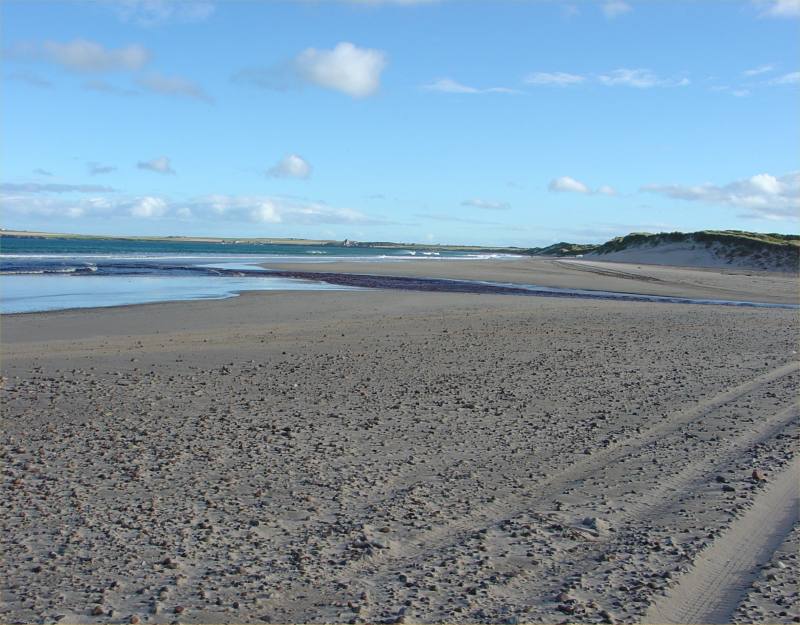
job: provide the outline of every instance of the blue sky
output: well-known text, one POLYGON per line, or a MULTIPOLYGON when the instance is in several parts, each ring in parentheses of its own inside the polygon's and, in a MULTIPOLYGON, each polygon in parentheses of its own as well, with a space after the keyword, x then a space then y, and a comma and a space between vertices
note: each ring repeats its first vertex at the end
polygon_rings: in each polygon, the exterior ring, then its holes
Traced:
POLYGON ((800 198, 800 0, 744 0, 740 2, 638 2, 634 0, 477 2, 393 0, 266 2, 138 0, 104 0, 92 2, 4 2, 2 6, 2 227, 101 234, 309 237, 529 246, 559 241, 600 241, 632 231, 737 229, 797 233, 800 198))

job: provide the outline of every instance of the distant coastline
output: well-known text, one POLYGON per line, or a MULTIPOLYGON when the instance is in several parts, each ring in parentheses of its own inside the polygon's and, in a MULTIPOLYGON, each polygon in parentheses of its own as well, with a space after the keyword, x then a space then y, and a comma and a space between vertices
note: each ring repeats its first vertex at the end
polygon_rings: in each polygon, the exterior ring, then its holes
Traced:
POLYGON ((249 237, 136 236, 110 236, 11 230, 0 230, 0 245, 3 238, 90 241, 120 241, 228 245, 252 245, 314 246, 355 249, 406 250, 412 252, 434 252, 508 254, 527 256, 568 257, 586 257, 601 260, 650 264, 704 267, 726 267, 749 268, 767 271, 800 272, 800 235, 752 232, 733 230, 708 230, 693 232, 633 233, 612 239, 602 244, 585 244, 561 242, 544 247, 514 247, 394 242, 383 241, 323 240, 295 238, 249 237))
POLYGON ((364 242, 347 239, 341 240, 324 240, 296 238, 248 237, 204 237, 182 236, 128 236, 106 235, 90 235, 67 233, 53 233, 33 231, 0 230, 0 240, 4 237, 50 239, 143 241, 160 242, 213 243, 224 245, 237 244, 262 245, 288 245, 334 247, 420 250, 453 251, 469 251, 495 253, 530 254, 530 248, 514 247, 501 247, 466 245, 431 244, 392 242, 364 242))

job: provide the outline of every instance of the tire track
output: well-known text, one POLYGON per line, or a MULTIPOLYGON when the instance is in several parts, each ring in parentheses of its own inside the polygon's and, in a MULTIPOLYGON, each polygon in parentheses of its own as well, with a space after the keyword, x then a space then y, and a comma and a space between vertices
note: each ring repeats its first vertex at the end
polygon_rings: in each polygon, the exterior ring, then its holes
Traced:
MULTIPOLYGON (((485 525, 489 519, 500 518, 523 508, 528 509, 533 502, 551 498, 563 489, 566 484, 587 478, 603 466, 621 459, 643 448, 662 437, 678 430, 686 424, 743 396, 770 382, 800 370, 800 363, 791 362, 761 374, 750 380, 677 412, 631 438, 615 443, 595 452, 535 486, 535 492, 520 495, 516 494, 480 507, 469 514, 413 536, 396 552, 392 550, 380 551, 338 571, 338 575, 354 575, 362 572, 372 576, 396 562, 413 560, 426 552, 448 544, 456 534, 485 525)), ((300 591, 305 594, 312 592, 307 587, 300 591)))
MULTIPOLYGON (((591 475, 599 468, 620 459, 662 437, 677 430, 685 424, 742 396, 767 383, 790 374, 800 369, 800 363, 791 362, 697 404, 682 410, 658 424, 630 439, 613 444, 586 457, 549 479, 537 484, 535 498, 540 500, 551 497, 561 490, 565 484, 583 479, 591 475)), ((406 549, 403 558, 411 558, 421 554, 432 543, 436 543, 456 532, 467 530, 491 517, 498 517, 523 503, 528 504, 532 497, 528 495, 514 495, 479 508, 471 514, 418 535, 406 549)), ((364 562, 374 563, 387 556, 377 554, 364 562)))
POLYGON ((738 604, 757 575, 759 566, 768 561, 798 521, 798 504, 800 500, 800 459, 796 459, 780 472, 749 510, 732 524, 729 530, 701 553, 691 570, 680 578, 677 585, 651 607, 643 619, 643 623, 730 623, 738 604))
MULTIPOLYGON (((692 492, 708 482, 713 474, 723 472, 725 468, 736 462, 744 452, 768 441, 784 431, 788 427, 795 425, 800 417, 800 405, 794 404, 781 410, 764 422, 757 430, 746 433, 728 444, 720 456, 710 457, 699 463, 694 463, 666 478, 656 486, 645 491, 645 497, 629 505, 628 511, 617 519, 617 525, 635 520, 640 522, 663 519, 681 498, 683 494, 692 492)), ((591 542, 592 549, 570 564, 574 571, 589 575, 598 568, 608 566, 604 564, 597 564, 597 556, 620 539, 619 535, 614 536, 608 534, 599 536, 591 542)), ((548 594, 555 595, 559 590, 554 586, 548 594)))

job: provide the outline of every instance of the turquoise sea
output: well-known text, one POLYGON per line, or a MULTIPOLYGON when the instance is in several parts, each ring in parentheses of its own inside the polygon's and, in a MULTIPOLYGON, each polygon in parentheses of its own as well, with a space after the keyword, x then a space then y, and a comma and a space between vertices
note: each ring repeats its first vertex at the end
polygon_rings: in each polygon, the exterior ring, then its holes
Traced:
POLYGON ((228 298, 247 290, 353 290, 357 287, 271 275, 260 267, 261 263, 287 261, 314 264, 338 259, 395 262, 414 260, 434 261, 441 258, 484 259, 501 255, 356 247, 128 240, 120 239, 71 239, 20 237, 1 237, 0 242, 0 313, 15 313, 180 300, 228 298))

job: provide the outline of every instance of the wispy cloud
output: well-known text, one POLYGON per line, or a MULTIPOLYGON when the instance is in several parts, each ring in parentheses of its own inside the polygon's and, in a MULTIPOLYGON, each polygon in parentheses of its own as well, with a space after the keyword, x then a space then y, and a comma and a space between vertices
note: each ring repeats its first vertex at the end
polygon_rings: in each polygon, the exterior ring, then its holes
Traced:
POLYGON ((26 72, 15 72, 7 76, 7 79, 14 81, 19 82, 35 87, 45 89, 50 89, 54 86, 51 81, 31 72, 26 72))
POLYGON ((137 84, 141 87, 152 92, 164 95, 172 96, 187 97, 213 103, 213 99, 197 84, 185 78, 177 76, 167 76, 157 73, 151 73, 137 78, 137 84))
POLYGON ((297 69, 291 60, 266 67, 251 67, 242 69, 234 73, 231 77, 231 82, 242 84, 248 84, 259 88, 276 91, 287 91, 299 89, 303 86, 304 82, 298 74, 297 69))
MULTIPOLYGON (((116 190, 108 186, 77 184, 66 184, 50 183, 46 184, 36 183, 2 183, 0 186, 0 191, 7 193, 29 193, 33 194, 44 193, 94 193, 113 192, 116 190)), ((45 175, 53 175, 48 173, 45 175)))
POLYGON ((116 86, 104 80, 98 79, 84 81, 81 86, 85 91, 89 91, 124 96, 132 96, 139 95, 137 91, 116 86))
POLYGON ((137 164, 137 169, 146 170, 162 174, 174 174, 176 173, 172 167, 170 159, 166 156, 162 156, 148 161, 139 161, 137 164))
POLYGON ((754 2, 760 9, 760 15, 764 17, 783 18, 795 18, 800 17, 800 0, 754 0, 754 2))
POLYGON ((527 75, 522 79, 525 84, 536 86, 555 86, 564 87, 592 83, 597 83, 611 87, 619 86, 643 89, 658 87, 678 87, 690 85, 690 81, 687 77, 673 78, 665 78, 648 69, 638 68, 639 69, 620 68, 598 75, 588 75, 564 72, 534 72, 527 75))
POLYGON ((312 169, 310 164, 300 156, 296 154, 289 154, 283 158, 273 166, 267 170, 268 177, 306 179, 310 177, 312 169))
POLYGON ((110 173, 116 170, 117 168, 113 166, 109 165, 105 165, 95 162, 91 162, 87 164, 87 168, 90 175, 101 175, 110 173))
POLYGON ((738 180, 721 186, 708 183, 697 185, 645 185, 642 190, 681 200, 731 206, 749 211, 745 216, 753 218, 770 219, 798 219, 800 207, 800 170, 779 176, 762 173, 743 180, 738 180))
POLYGON ((421 86, 426 90, 446 93, 475 94, 501 93, 508 94, 518 93, 517 90, 505 87, 497 87, 479 88, 463 84, 449 78, 440 78, 430 83, 421 86))
POLYGON ((769 64, 765 64, 754 68, 748 69, 742 72, 743 75, 749 77, 756 76, 771 72, 775 69, 773 65, 769 64))
POLYGON ((612 19, 622 15, 631 11, 632 7, 628 3, 621 0, 607 0, 602 4, 601 8, 604 14, 607 18, 612 19))
POLYGON ((750 95, 750 90, 746 88, 738 87, 733 87, 725 85, 718 85, 710 88, 710 91, 727 93, 736 97, 746 97, 750 95))
POLYGON ((562 72, 534 72, 526 76, 523 80, 526 84, 537 85, 544 85, 567 86, 581 83, 585 81, 586 77, 581 75, 562 72))
POLYGON ((484 210, 507 210, 511 208, 509 203, 500 201, 474 198, 462 201, 461 204, 463 206, 477 208, 484 210))
POLYGON ((108 48, 99 43, 83 39, 76 39, 68 42, 61 42, 50 40, 39 43, 22 43, 11 47, 6 53, 9 58, 20 60, 46 61, 75 72, 90 73, 98 73, 120 71, 138 71, 148 63, 151 57, 151 52, 138 43, 115 49, 108 48))
POLYGON ((800 83, 800 72, 793 72, 785 74, 770 81, 770 85, 777 85, 796 84, 800 83))
POLYGON ((584 183, 570 176, 561 176, 550 181, 548 188, 552 192, 567 192, 585 194, 597 194, 610 196, 618 193, 611 185, 602 185, 594 190, 584 183))
POLYGON ((171 22, 195 22, 202 21, 210 17, 215 12, 215 3, 203 0, 109 0, 104 4, 115 12, 121 21, 129 22, 148 27, 159 26, 171 22))
POLYGON ((33 173, 40 176, 51 177, 54 175, 52 172, 39 168, 33 169, 33 173))
POLYGON ((646 89, 656 87, 678 87, 690 84, 689 78, 678 78, 680 79, 664 78, 659 76, 650 70, 646 69, 635 69, 621 68, 598 77, 599 82, 607 86, 624 86, 642 89, 646 89))

